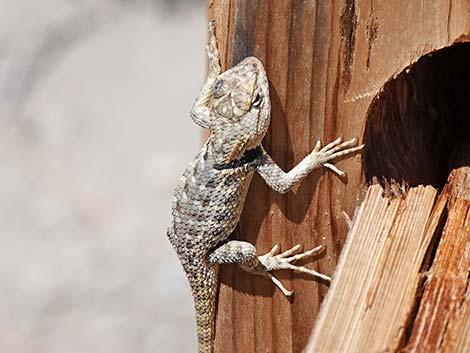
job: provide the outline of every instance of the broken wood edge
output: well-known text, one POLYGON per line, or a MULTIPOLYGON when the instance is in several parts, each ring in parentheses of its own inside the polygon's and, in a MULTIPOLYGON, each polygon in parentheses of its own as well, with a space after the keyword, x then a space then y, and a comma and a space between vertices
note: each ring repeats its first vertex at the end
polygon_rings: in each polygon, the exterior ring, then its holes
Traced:
MULTIPOLYGON (((321 308, 317 322, 304 352, 335 352, 340 350, 325 348, 322 341, 330 335, 335 335, 335 340, 346 339, 338 336, 338 327, 331 326, 331 319, 335 317, 336 306, 344 300, 351 300, 351 305, 354 300, 348 294, 357 296, 357 293, 337 293, 345 288, 341 281, 354 279, 353 274, 348 274, 346 266, 351 266, 350 257, 357 255, 355 246, 364 240, 366 245, 363 249, 365 253, 373 250, 366 241, 374 242, 378 239, 371 240, 368 231, 374 227, 374 223, 366 225, 362 233, 358 233, 363 218, 370 207, 378 207, 377 202, 387 203, 393 219, 392 223, 388 224, 387 232, 404 231, 394 229, 395 217, 400 217, 404 207, 411 207, 406 204, 406 198, 390 198, 385 195, 381 186, 377 185, 371 185, 368 190, 364 200, 358 209, 344 247, 329 291, 321 308), (376 205, 368 206, 369 202, 375 202, 376 205)), ((411 252, 417 251, 420 257, 409 260, 414 264, 412 278, 408 280, 408 296, 405 300, 407 304, 402 310, 403 315, 400 316, 400 321, 404 323, 416 309, 416 296, 422 283, 420 271, 429 245, 434 236, 435 231, 440 224, 446 203, 445 198, 437 198, 437 190, 429 186, 425 187, 411 188, 406 197, 417 190, 417 197, 424 197, 425 195, 419 196, 419 189, 421 193, 431 192, 429 196, 432 203, 428 205, 429 213, 425 215, 426 223, 422 232, 422 241, 416 244, 419 249, 411 249, 411 252)), ((372 262, 370 277, 360 278, 364 281, 355 283, 356 288, 363 291, 363 296, 370 295, 374 285, 371 280, 375 279, 375 290, 380 290, 382 277, 376 272, 391 270, 383 267, 387 260, 384 256, 383 250, 377 252, 379 258, 372 262), (385 262, 378 261, 385 258, 385 262), (367 288, 367 292, 362 289, 367 288)), ((394 339, 394 345, 396 349, 400 348, 406 331, 402 329, 404 324, 396 325, 397 331, 396 335, 391 335, 394 339)), ((393 245, 387 235, 383 240, 382 246, 389 248, 393 245)), ((349 315, 358 318, 362 315, 359 311, 354 314, 349 315)), ((348 310, 353 311, 358 307, 351 306, 348 310)), ((363 309, 367 310, 368 303, 363 309)), ((384 345, 384 349, 390 347, 384 345)), ((398 237, 395 241, 399 243, 398 237)))
MULTIPOLYGON (((408 291, 407 305, 399 321, 398 329, 394 335, 385 336, 381 347, 389 352, 416 353, 455 353, 466 353, 470 351, 470 264, 470 167, 462 166, 453 170, 449 176, 448 181, 432 206, 426 225, 422 242, 417 244, 421 249, 422 258, 414 259, 415 266, 413 275, 414 281, 408 291)), ((336 293, 341 289, 342 273, 349 264, 352 249, 361 237, 357 232, 367 207, 381 186, 374 184, 369 187, 363 202, 357 209, 329 291, 324 301, 310 339, 304 351, 305 353, 340 352, 336 347, 329 349, 319 344, 325 334, 334 335, 336 340, 340 340, 335 327, 331 325, 331 311, 335 311, 335 298, 343 297, 347 302, 352 293, 336 293), (329 324, 328 332, 323 332, 329 324)), ((405 196, 383 192, 381 197, 388 198, 389 202, 403 202, 414 188, 410 188, 405 196)), ((356 287, 371 286, 371 281, 356 283, 356 287)), ((356 317, 362 317, 359 308, 356 317)), ((357 310, 351 305, 350 310, 357 310)), ((363 233, 364 239, 369 235, 363 233)), ((378 269, 370 269, 374 273, 378 269)), ((357 352, 352 349, 347 352, 357 352)))
POLYGON ((470 352, 470 340, 468 332, 470 325, 470 182, 470 167, 463 166, 455 169, 451 172, 447 186, 441 194, 441 198, 446 197, 447 201, 448 213, 435 254, 432 265, 428 270, 426 280, 408 341, 401 351, 409 353, 428 352, 470 352))

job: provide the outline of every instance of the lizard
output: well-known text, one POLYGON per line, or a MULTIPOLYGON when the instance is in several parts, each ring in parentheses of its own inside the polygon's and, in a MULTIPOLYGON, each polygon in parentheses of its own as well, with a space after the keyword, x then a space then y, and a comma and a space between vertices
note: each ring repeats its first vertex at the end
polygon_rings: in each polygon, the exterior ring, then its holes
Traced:
POLYGON ((206 80, 201 89, 191 110, 191 118, 199 126, 210 129, 211 133, 207 141, 185 171, 175 190, 172 206, 172 220, 166 233, 182 265, 190 285, 195 306, 199 353, 213 353, 213 343, 215 330, 216 298, 218 287, 218 269, 221 264, 238 264, 244 271, 269 278, 287 297, 293 295, 271 272, 275 270, 288 269, 304 273, 329 281, 328 276, 303 266, 296 266, 294 262, 324 251, 322 245, 301 253, 301 244, 282 252, 277 244, 266 254, 258 256, 255 246, 248 242, 229 239, 239 220, 252 177, 256 171, 271 188, 280 193, 285 193, 316 168, 324 167, 343 177, 345 173, 329 161, 361 150, 363 145, 357 146, 357 139, 345 141, 339 138, 324 146, 318 141, 312 151, 301 162, 288 172, 284 172, 273 160, 263 147, 261 142, 268 130, 271 108, 268 79, 261 61, 252 55, 222 73, 215 31, 215 21, 208 24, 209 39, 206 49, 209 66, 206 80))

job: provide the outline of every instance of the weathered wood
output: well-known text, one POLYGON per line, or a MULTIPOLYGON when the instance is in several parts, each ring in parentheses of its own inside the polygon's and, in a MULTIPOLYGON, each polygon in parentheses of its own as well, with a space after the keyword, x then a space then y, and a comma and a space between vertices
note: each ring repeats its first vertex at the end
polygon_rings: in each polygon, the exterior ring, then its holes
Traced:
POLYGON ((409 189, 404 200, 397 198, 392 199, 387 207, 391 209, 398 203, 397 209, 404 214, 400 217, 383 213, 377 200, 384 202, 381 189, 375 186, 370 187, 347 239, 330 291, 327 296, 306 352, 351 352, 378 351, 416 353, 469 352, 470 348, 468 329, 470 325, 469 307, 470 303, 469 287, 470 253, 470 167, 464 166, 470 164, 470 142, 457 141, 454 152, 449 155, 449 163, 456 165, 436 204, 422 198, 416 205, 423 213, 433 207, 424 234, 418 224, 424 219, 413 214, 413 207, 407 205, 421 187, 409 189), (387 223, 396 223, 387 231, 381 230, 387 223), (426 278, 423 292, 421 289, 420 277, 426 278), (433 241, 438 242, 437 253, 433 252, 433 241), (383 242, 389 243, 388 247, 378 247, 383 242), (378 241, 374 236, 378 231, 380 235, 378 241), (377 247, 384 252, 377 252, 377 247))
MULTIPOLYGON (((444 188, 429 217, 424 234, 419 225, 423 220, 409 204, 411 199, 415 199, 419 188, 411 188, 404 199, 394 197, 386 207, 403 213, 400 217, 383 212, 381 206, 384 200, 381 189, 376 186, 370 188, 354 222, 343 251, 333 283, 325 301, 306 353, 379 351, 415 353, 470 352, 470 342, 468 331, 470 324, 470 293, 469 289, 470 251, 470 167, 457 167, 451 174, 448 185, 444 188), (439 241, 437 253, 433 255, 430 245, 433 240, 439 241), (426 278, 424 290, 421 294, 420 277, 426 278), (429 261, 433 261, 430 271, 426 271, 429 261), (381 247, 382 242, 390 245, 381 247), (392 222, 394 226, 384 227, 392 222)), ((433 204, 430 200, 416 199, 417 203, 411 202, 422 212, 427 212, 433 204)), ((468 164, 470 157, 470 149, 459 150, 468 164)))
POLYGON ((458 198, 453 207, 449 210, 449 214, 435 261, 427 277, 426 287, 420 305, 418 314, 414 323, 410 341, 404 352, 415 353, 432 353, 461 351, 470 352, 470 345, 466 344, 458 350, 454 349, 456 336, 468 336, 470 332, 448 326, 452 323, 458 327, 464 326, 470 322, 470 317, 462 317, 462 305, 464 314, 470 298, 466 292, 469 284, 470 254, 470 202, 458 198))
POLYGON ((415 296, 421 277, 420 270, 430 242, 437 227, 447 199, 440 199, 433 213, 432 212, 437 191, 431 187, 419 187, 410 189, 405 198, 395 198, 391 200, 385 196, 381 186, 371 186, 350 231, 331 287, 324 304, 310 342, 305 351, 313 353, 336 352, 394 352, 400 345, 415 303, 415 296))
MULTIPOLYGON (((312 148, 318 138, 327 141, 341 135, 345 137, 363 136, 366 143, 377 135, 364 133, 368 125, 375 133, 386 121, 387 111, 375 115, 370 105, 387 82, 427 53, 470 38, 470 2, 466 0, 407 1, 391 0, 342 0, 334 1, 292 0, 208 0, 210 14, 218 23, 217 33, 222 54, 222 65, 226 69, 250 54, 263 60, 271 83, 272 121, 270 130, 264 144, 267 150, 282 167, 288 169, 300 161, 312 148)), ((327 172, 319 171, 308 177, 295 191, 285 195, 276 195, 256 176, 251 187, 236 237, 253 242, 261 253, 268 251, 274 243, 280 243, 283 249, 302 242, 307 248, 325 243, 328 248, 325 256, 317 263, 309 265, 324 273, 333 273, 348 230, 340 215, 343 211, 352 215, 363 195, 363 173, 371 181, 375 177, 392 177, 379 162, 385 157, 386 163, 400 166, 401 161, 418 169, 416 156, 407 156, 420 150, 405 145, 395 151, 381 149, 384 144, 380 137, 371 144, 364 156, 366 170, 361 170, 361 156, 341 160, 336 164, 348 173, 348 180, 342 180, 327 172)), ((289 302, 266 280, 251 276, 234 267, 222 268, 216 334, 216 352, 231 353, 277 352, 284 353, 301 352, 307 342, 321 303, 328 288, 304 277, 286 273, 283 278, 285 285, 297 291, 295 299, 289 302)), ((406 126, 406 122, 395 126, 397 130, 389 138, 404 137, 406 143, 419 145, 431 130, 420 124, 406 126), (401 134, 407 128, 420 136, 401 134)), ((403 89, 389 90, 389 109, 396 111, 409 105, 413 98, 412 87, 404 85, 403 89)), ((448 172, 443 170, 438 181, 430 183, 437 187, 442 185, 448 172)), ((398 175, 405 181, 409 181, 403 168, 398 175)), ((426 123, 439 131, 439 126, 426 120, 426 123)), ((435 98, 425 96, 424 103, 435 98)), ((427 89, 424 84, 416 88, 427 89)), ((387 131, 393 131, 393 123, 387 131)), ((388 101, 386 94, 381 100, 388 101)))
MULTIPOLYGON (((470 309, 470 277, 470 171, 470 167, 460 167, 453 171, 450 179, 448 195, 450 199, 447 219, 434 261, 427 275, 426 284, 408 343, 403 351, 409 353, 470 352, 470 309)), ((470 159, 469 154, 470 148, 465 151, 467 163, 470 159)))

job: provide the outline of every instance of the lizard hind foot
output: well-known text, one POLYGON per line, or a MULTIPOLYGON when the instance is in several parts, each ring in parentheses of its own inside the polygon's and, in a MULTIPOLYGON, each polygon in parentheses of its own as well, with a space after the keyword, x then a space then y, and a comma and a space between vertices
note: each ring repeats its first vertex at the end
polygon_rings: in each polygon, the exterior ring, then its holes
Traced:
POLYGON ((305 273, 312 276, 323 279, 329 283, 332 279, 328 276, 303 266, 294 265, 295 262, 321 253, 326 248, 322 245, 318 246, 310 250, 304 252, 300 252, 302 247, 299 243, 293 247, 281 253, 280 252, 280 245, 275 245, 267 254, 257 257, 262 266, 264 271, 263 275, 267 277, 287 296, 291 296, 293 292, 286 289, 278 279, 269 272, 276 270, 291 270, 302 273, 305 273))

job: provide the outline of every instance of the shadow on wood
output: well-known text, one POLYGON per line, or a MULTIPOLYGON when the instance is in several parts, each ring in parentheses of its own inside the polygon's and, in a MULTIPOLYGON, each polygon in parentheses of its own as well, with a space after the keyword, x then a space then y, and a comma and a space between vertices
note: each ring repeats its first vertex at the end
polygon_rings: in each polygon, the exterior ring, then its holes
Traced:
POLYGON ((381 93, 375 97, 367 116, 364 138, 366 145, 364 152, 364 171, 367 182, 393 180, 400 184, 415 186, 422 184, 442 188, 452 168, 450 156, 460 149, 459 141, 470 139, 470 43, 460 43, 431 53, 424 56, 397 76, 386 83, 381 93))

